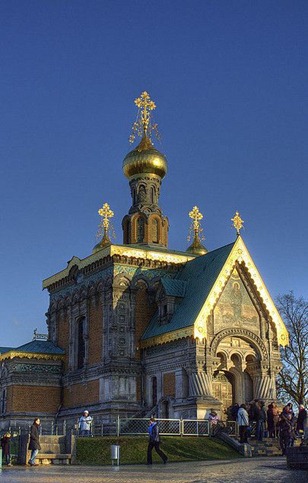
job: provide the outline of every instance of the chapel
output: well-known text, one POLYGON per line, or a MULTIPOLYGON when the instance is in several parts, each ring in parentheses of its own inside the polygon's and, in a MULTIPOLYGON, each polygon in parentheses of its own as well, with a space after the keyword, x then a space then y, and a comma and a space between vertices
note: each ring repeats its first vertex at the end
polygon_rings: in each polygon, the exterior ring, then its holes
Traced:
POLYGON ((204 419, 213 408, 222 416, 230 405, 261 398, 268 403, 276 400, 276 377, 281 367, 279 347, 288 344, 288 332, 241 236, 243 221, 237 211, 232 219, 235 230, 235 241, 208 251, 203 244, 201 222, 203 216, 196 205, 189 214, 192 224, 192 242, 185 252, 173 250, 168 246, 169 223, 159 204, 160 192, 168 167, 166 156, 155 148, 153 138, 157 126, 152 121, 152 112, 156 106, 146 91, 134 101, 138 109, 137 119, 133 126, 132 142, 139 136, 140 142, 124 157, 123 170, 130 188, 131 205, 122 220, 123 244, 112 244, 110 230, 113 212, 107 202, 100 209, 101 240, 86 258, 72 257, 65 267, 44 280, 43 288, 49 292, 50 301, 47 313, 47 336, 35 334, 33 340, 17 348, 0 347, 0 407, 1 425, 31 421, 35 415, 44 420, 75 420, 86 407, 97 421, 109 423, 117 414, 121 417, 145 417, 153 413, 160 418, 181 418, 204 419))

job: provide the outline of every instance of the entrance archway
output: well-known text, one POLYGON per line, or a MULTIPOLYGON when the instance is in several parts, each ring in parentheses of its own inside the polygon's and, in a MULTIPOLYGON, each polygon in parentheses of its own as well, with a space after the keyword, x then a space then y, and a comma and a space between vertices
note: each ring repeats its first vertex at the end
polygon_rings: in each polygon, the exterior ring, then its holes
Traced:
POLYGON ((236 403, 240 404, 248 402, 252 400, 254 396, 253 391, 253 382, 252 377, 260 363, 260 354, 255 345, 244 337, 236 336, 228 336, 219 341, 216 351, 216 356, 220 361, 216 371, 213 375, 213 396, 218 399, 222 403, 224 410, 236 403))
POLYGON ((212 383, 213 392, 213 396, 217 399, 222 402, 222 412, 226 411, 228 407, 234 405, 234 388, 233 390, 234 382, 234 378, 232 374, 228 372, 222 371, 217 371, 214 375, 212 383))

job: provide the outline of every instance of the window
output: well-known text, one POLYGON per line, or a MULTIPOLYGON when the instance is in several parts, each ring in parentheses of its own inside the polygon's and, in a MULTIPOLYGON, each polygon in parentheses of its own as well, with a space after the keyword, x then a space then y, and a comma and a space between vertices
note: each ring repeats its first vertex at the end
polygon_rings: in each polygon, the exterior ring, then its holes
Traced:
POLYGON ((138 218, 137 223, 137 242, 141 243, 142 242, 144 241, 144 220, 142 218, 138 218))
POLYGON ((152 405, 153 407, 156 406, 157 402, 157 379, 158 378, 154 377, 152 379, 152 405))
POLYGON ((159 234, 158 225, 158 221, 156 218, 152 220, 152 242, 154 243, 158 243, 159 241, 159 237, 158 232, 159 234))
POLYGON ((77 368, 80 369, 84 367, 85 353, 85 319, 84 317, 80 319, 79 319, 77 327, 77 368))

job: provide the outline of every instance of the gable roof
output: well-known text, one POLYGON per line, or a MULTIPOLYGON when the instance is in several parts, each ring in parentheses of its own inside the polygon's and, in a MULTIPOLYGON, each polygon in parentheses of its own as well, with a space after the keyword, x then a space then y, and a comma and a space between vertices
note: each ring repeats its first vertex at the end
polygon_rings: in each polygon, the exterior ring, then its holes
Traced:
POLYGON ((232 243, 189 261, 171 282, 178 283, 185 283, 186 291, 184 299, 176 306, 175 312, 170 322, 164 325, 158 325, 158 314, 155 314, 143 335, 141 340, 146 340, 173 331, 193 326, 196 319, 210 291, 225 263, 235 243, 232 243))
POLYGON ((148 346, 188 336, 203 339, 207 337, 207 321, 237 262, 243 265, 249 274, 262 303, 270 318, 276 327, 278 343, 284 346, 288 344, 288 332, 284 323, 278 312, 256 267, 240 235, 235 242, 210 252, 193 260, 188 261, 180 273, 174 279, 187 282, 185 297, 176 305, 174 314, 169 322, 163 325, 159 325, 158 312, 151 320, 142 337, 142 346, 148 346))

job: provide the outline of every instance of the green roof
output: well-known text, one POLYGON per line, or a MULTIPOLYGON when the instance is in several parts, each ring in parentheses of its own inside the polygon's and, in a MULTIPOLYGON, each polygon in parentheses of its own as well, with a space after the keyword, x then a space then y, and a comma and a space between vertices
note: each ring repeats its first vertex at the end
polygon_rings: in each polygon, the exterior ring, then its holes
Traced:
POLYGON ((192 260, 187 262, 183 268, 171 282, 185 282, 185 297, 176 304, 175 311, 171 319, 167 324, 159 325, 158 313, 155 313, 143 335, 141 340, 146 340, 170 332, 188 327, 193 325, 201 309, 222 269, 234 245, 235 242, 207 253, 192 260))
POLYGON ((183 298, 185 295, 187 282, 185 281, 175 279, 171 279, 166 277, 161 277, 161 282, 164 288, 166 295, 183 298))
POLYGON ((0 347, 0 354, 2 354, 8 352, 14 348, 10 347, 0 347))
POLYGON ((52 354, 61 355, 65 354, 65 351, 59 347, 55 345, 52 341, 48 340, 33 340, 30 342, 13 349, 17 352, 39 353, 40 354, 52 354))

